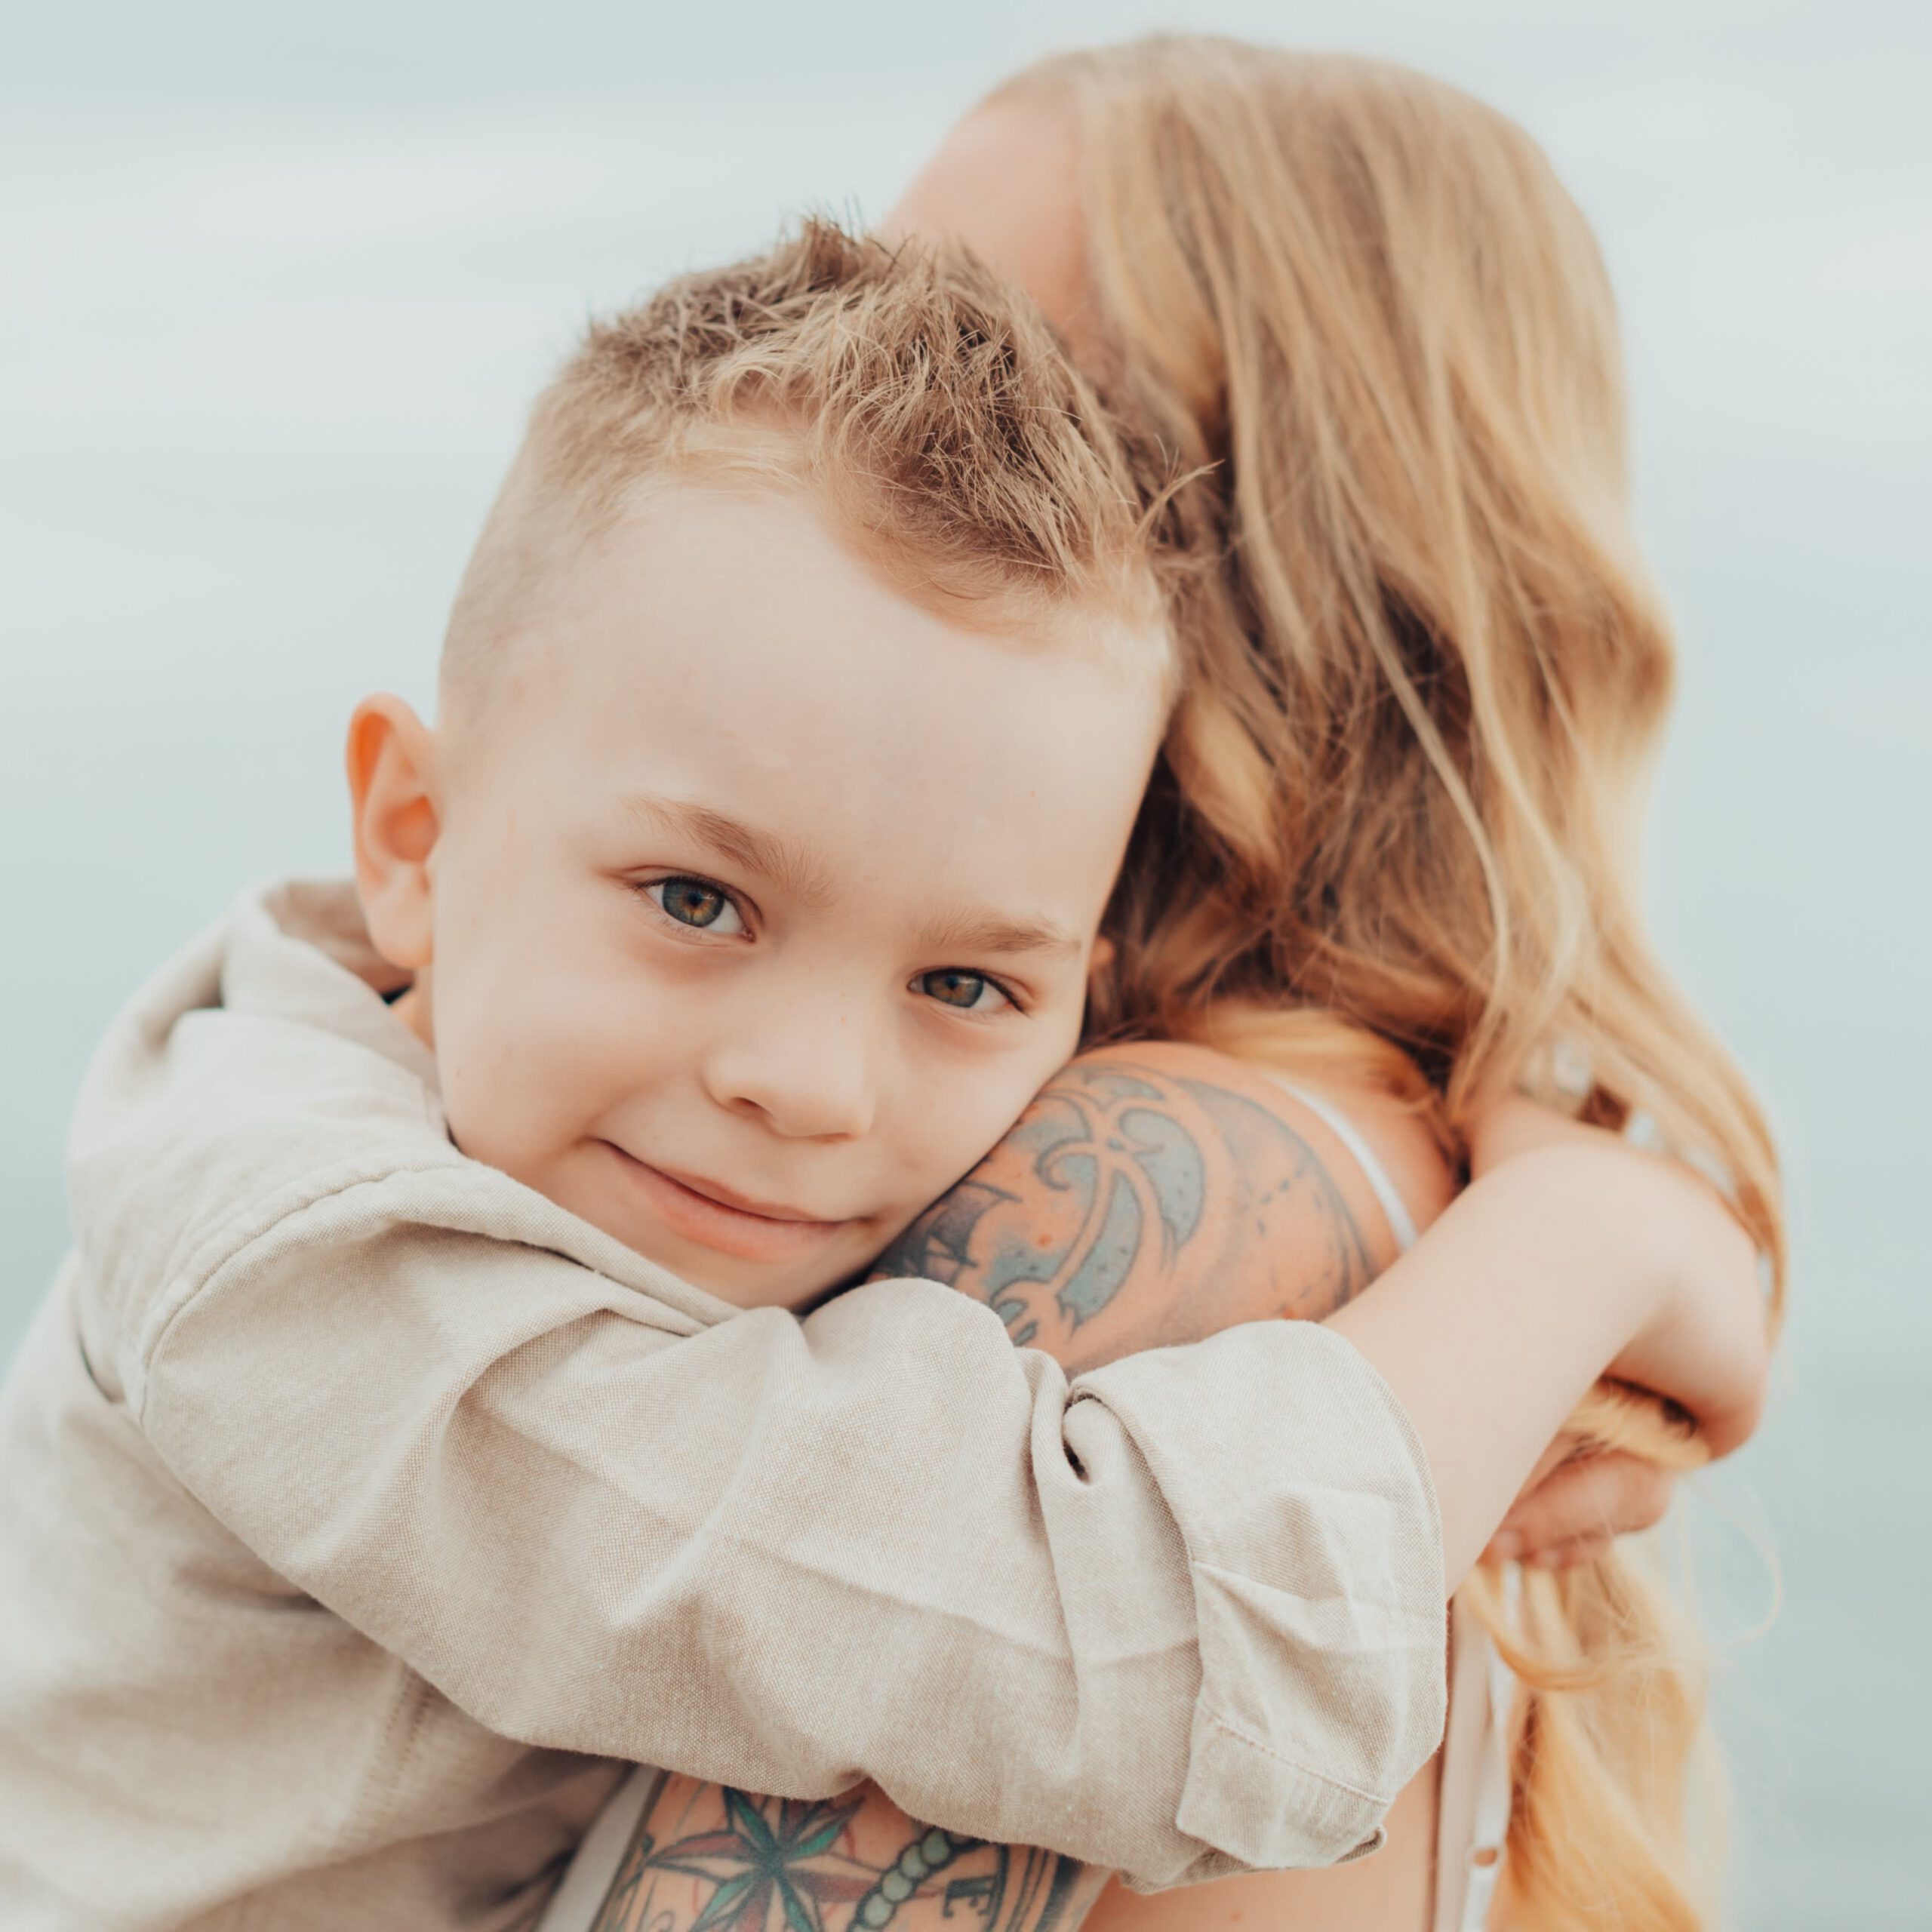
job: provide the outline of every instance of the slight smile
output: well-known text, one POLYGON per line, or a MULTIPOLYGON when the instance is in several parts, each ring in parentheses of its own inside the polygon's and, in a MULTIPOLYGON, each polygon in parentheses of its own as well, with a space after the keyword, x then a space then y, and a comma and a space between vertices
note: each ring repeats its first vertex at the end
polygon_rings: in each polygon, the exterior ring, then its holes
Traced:
POLYGON ((606 1142, 632 1188, 675 1234, 718 1252, 750 1261, 773 1263, 795 1260, 811 1254, 852 1222, 815 1219, 786 1205, 756 1201, 711 1180, 669 1171, 639 1160, 613 1143, 606 1142))

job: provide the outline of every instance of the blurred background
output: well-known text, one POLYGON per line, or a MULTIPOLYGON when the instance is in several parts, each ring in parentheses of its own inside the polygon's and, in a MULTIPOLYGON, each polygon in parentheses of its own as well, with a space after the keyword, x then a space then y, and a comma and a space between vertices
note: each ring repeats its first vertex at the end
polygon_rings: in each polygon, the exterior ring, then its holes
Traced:
POLYGON ((1903 0, 1340 0, 1151 7, 1138 0, 986 0, 944 9, 859 0, 819 7, 352 0, 300 10, 227 0, 7 0, 0 97, 0 1361, 7 1358, 66 1241, 60 1146, 74 1088, 95 1038, 135 985, 253 880, 346 864, 340 742, 353 701, 386 686, 427 707, 446 601, 532 393, 585 317, 678 269, 747 251, 805 205, 875 217, 949 121, 1001 74, 1051 47, 1174 26, 1386 53, 1456 79, 1519 117, 1545 144, 1601 232, 1625 309, 1644 531, 1682 626, 1683 691, 1655 814, 1651 895, 1666 955, 1766 1092, 1791 1166, 1798 1266, 1788 1350, 1761 1438, 1703 1485, 1688 1510, 1720 1654, 1720 1716, 1739 1782, 1737 1918, 1755 1932, 1932 1927, 1932 1666, 1924 1611, 1932 1589, 1932 1143, 1927 968, 1932 926, 1932 5, 1903 0))

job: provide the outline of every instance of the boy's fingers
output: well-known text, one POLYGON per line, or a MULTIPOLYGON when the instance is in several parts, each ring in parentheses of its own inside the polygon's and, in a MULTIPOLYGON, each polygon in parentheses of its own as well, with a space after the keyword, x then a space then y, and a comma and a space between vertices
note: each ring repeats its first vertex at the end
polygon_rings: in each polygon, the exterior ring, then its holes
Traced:
POLYGON ((1518 1561, 1525 1567, 1559 1571, 1591 1563, 1608 1554, 1614 1547, 1614 1540, 1606 1532, 1584 1535, 1539 1545, 1533 1549, 1524 1549, 1509 1532, 1500 1532, 1497 1538, 1484 1553, 1483 1561, 1492 1563, 1518 1561))
POLYGON ((1577 1537, 1546 1546, 1529 1560, 1534 1566, 1552 1571, 1562 1571, 1589 1563, 1607 1554, 1613 1546, 1613 1540, 1607 1534, 1577 1537))
POLYGON ((1674 1489, 1675 1476, 1637 1457, 1620 1452, 1602 1452, 1563 1463, 1525 1491, 1506 1516, 1491 1549, 1506 1549, 1513 1543, 1515 1561, 1533 1561, 1540 1552, 1583 1539, 1607 1545, 1614 1537, 1650 1528, 1666 1513, 1674 1489))

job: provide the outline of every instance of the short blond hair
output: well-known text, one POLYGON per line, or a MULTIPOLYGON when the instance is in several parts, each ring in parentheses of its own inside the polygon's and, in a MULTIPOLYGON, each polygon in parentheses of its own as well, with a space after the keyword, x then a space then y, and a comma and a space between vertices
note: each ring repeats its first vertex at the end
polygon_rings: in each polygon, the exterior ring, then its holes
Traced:
POLYGON ((518 629, 536 589, 558 562, 614 525, 663 479, 737 478, 807 491, 838 536, 903 595, 971 627, 1028 638, 1080 629, 1135 641, 1164 685, 1174 677, 1149 514, 1155 461, 1107 411, 1029 301, 958 247, 887 246, 815 218, 767 252, 722 269, 679 277, 635 309, 595 324, 534 407, 525 441, 480 537, 455 601, 444 651, 445 701, 488 685, 487 665, 518 629))

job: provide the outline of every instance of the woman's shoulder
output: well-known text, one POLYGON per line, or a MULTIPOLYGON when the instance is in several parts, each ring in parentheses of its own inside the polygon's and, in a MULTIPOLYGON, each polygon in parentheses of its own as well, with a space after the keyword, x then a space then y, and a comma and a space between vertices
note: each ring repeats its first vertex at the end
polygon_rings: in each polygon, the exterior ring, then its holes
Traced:
POLYGON ((1194 1042, 1149 1040, 1112 1044, 1089 1049, 1067 1071, 1082 1087, 1118 1090, 1122 1099, 1158 1105, 1183 1095, 1218 1120, 1223 1137, 1251 1145, 1291 1135, 1305 1155, 1304 1180, 1331 1187, 1361 1223, 1381 1266, 1444 1211, 1457 1191, 1457 1178, 1426 1109, 1393 1091, 1377 1069, 1365 1064, 1358 1072, 1327 1056, 1312 1070, 1294 1070, 1194 1042))
POLYGON ((1456 1179, 1426 1111, 1394 1091, 1375 1066, 1353 1069, 1327 1056, 1312 1072, 1291 1072, 1251 1057, 1177 1039, 1138 1039, 1087 1049, 1054 1082, 1068 1097, 1118 1118, 1160 1118, 1168 1136, 1182 1136, 1213 1168, 1218 1157, 1245 1177, 1247 1191, 1277 1220, 1286 1197, 1297 1193, 1312 1211, 1321 1208, 1342 1235, 1352 1224, 1370 1271, 1379 1270, 1450 1204, 1456 1179))
POLYGON ((1457 1176, 1426 1110, 1367 1077, 1352 1080, 1324 1069, 1318 1076, 1279 1075, 1290 1095, 1315 1111, 1325 1110, 1346 1126, 1363 1146, 1351 1146, 1349 1152, 1358 1158, 1364 1150, 1393 1186, 1417 1232, 1428 1226, 1446 1208, 1458 1189, 1457 1176))

